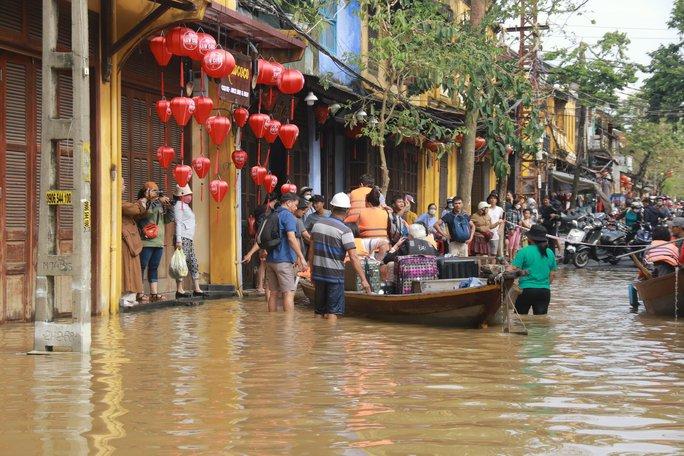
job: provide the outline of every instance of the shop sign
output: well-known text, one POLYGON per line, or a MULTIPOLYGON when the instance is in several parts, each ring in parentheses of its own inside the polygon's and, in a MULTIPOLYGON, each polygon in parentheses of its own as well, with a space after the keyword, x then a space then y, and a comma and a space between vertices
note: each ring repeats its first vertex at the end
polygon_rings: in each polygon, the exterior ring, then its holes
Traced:
POLYGON ((235 59, 236 65, 229 77, 221 79, 219 87, 220 91, 219 93, 222 100, 239 105, 248 107, 250 103, 251 77, 251 61, 249 57, 239 53, 231 52, 235 59))
POLYGON ((72 191, 68 190, 51 190, 46 192, 46 200, 48 205, 72 205, 72 191))

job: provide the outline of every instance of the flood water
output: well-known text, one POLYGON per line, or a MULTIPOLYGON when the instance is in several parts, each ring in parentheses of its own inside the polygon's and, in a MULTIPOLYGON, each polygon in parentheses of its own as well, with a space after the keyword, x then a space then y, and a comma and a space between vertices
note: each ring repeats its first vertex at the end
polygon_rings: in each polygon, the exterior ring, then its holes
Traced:
POLYGON ((8 324, 0 327, 2 434, 0 453, 13 455, 56 454, 238 454, 261 455, 284 454, 392 454, 521 454, 672 454, 684 452, 684 410, 681 393, 684 382, 684 327, 681 322, 628 313, 626 285, 632 270, 564 270, 555 285, 549 317, 526 318, 529 336, 503 334, 499 326, 477 331, 401 325, 346 318, 333 325, 313 318, 309 309, 299 306, 294 315, 265 314, 265 304, 254 300, 213 302, 194 308, 175 308, 94 321, 92 355, 25 356, 32 343, 32 325, 8 324))

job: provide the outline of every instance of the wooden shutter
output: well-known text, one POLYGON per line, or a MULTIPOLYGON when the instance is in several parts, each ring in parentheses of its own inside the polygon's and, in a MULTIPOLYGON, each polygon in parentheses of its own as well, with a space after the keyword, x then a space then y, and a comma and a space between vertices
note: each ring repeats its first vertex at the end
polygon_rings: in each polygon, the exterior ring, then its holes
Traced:
POLYGON ((6 143, 7 147, 6 156, 5 188, 6 224, 6 230, 15 229, 25 231, 28 223, 27 200, 28 187, 27 150, 27 69, 25 64, 21 63, 8 62, 6 68, 6 98, 5 102, 6 136, 6 143))

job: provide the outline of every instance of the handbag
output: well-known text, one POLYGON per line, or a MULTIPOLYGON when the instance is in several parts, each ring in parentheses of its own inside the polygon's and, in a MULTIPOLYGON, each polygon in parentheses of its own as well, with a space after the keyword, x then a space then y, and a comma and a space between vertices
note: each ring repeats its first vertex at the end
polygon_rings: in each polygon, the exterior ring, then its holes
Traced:
POLYGON ((154 239, 158 237, 159 231, 159 225, 158 227, 159 219, 159 213, 158 211, 156 223, 150 222, 145 225, 141 228, 141 237, 146 240, 154 239))

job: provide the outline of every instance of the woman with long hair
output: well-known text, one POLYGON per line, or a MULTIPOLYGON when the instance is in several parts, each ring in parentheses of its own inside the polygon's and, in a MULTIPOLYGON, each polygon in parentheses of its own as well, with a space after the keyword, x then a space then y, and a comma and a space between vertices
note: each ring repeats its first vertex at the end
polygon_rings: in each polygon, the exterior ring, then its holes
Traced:
POLYGON ((542 315, 547 313, 550 300, 550 286, 553 281, 554 275, 557 265, 554 253, 549 247, 546 227, 535 223, 527 233, 527 238, 530 245, 519 250, 512 264, 512 269, 516 268, 528 272, 518 280, 522 293, 517 299, 515 305, 517 312, 522 315, 528 313, 531 307, 535 315, 542 315))

